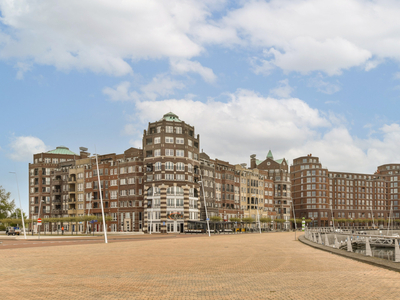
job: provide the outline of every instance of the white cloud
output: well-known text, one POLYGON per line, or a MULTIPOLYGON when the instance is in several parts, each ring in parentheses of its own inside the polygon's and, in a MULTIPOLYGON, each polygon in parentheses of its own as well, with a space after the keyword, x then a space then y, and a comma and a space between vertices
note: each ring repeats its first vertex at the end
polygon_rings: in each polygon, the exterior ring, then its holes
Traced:
POLYGON ((217 77, 216 76, 212 70, 212 69, 203 66, 198 62, 194 61, 190 61, 186 59, 171 59, 170 63, 171 65, 172 72, 179 74, 182 74, 190 72, 197 73, 207 82, 211 83, 215 81, 217 77))
POLYGON ((31 70, 31 64, 26 63, 22 62, 17 62, 15 66, 15 67, 18 71, 17 72, 16 79, 21 80, 24 78, 24 75, 26 72, 31 70))
MULTIPOLYGON (((400 125, 395 123, 383 126, 375 133, 375 137, 359 138, 352 135, 346 126, 347 122, 343 117, 334 115, 314 109, 302 100, 294 98, 278 100, 270 97, 264 97, 249 90, 239 90, 235 93, 228 96, 230 100, 222 102, 211 100, 205 103, 186 99, 172 99, 160 101, 144 101, 136 103, 136 113, 132 117, 137 123, 138 127, 159 119, 165 112, 174 111, 182 120, 196 127, 196 134, 200 134, 201 148, 213 158, 217 158, 235 163, 249 162, 249 156, 255 152, 260 159, 265 157, 269 149, 273 151, 275 158, 284 157, 290 161, 295 158, 311 153, 320 157, 323 165, 334 171, 363 172, 374 172, 378 165, 400 160, 400 154, 397 149, 400 142, 400 125)), ((137 135, 131 144, 139 145, 141 136, 137 135)))
POLYGON ((155 100, 159 97, 164 97, 168 96, 173 95, 176 89, 182 89, 186 86, 182 82, 172 79, 168 75, 161 74, 154 77, 150 83, 144 85, 139 88, 140 92, 134 91, 130 91, 131 83, 126 81, 122 82, 114 88, 106 87, 101 91, 108 96, 110 100, 115 101, 130 101, 151 100, 155 100))
POLYGON ((206 103, 186 99, 180 100, 175 99, 160 101, 145 101, 137 103, 135 118, 142 120, 152 120, 160 117, 168 111, 173 111, 183 120, 196 126, 197 133, 201 134, 202 147, 208 152, 221 159, 229 159, 239 163, 255 150, 263 151, 270 145, 275 145, 280 149, 290 148, 294 145, 303 143, 306 139, 313 139, 317 134, 316 128, 326 128, 330 126, 330 122, 322 116, 317 109, 312 109, 304 102, 296 98, 280 100, 269 97, 265 98, 251 91, 245 90, 238 90, 235 94, 231 94, 229 102, 221 102, 210 100, 206 103))
POLYGON ((332 83, 324 80, 322 75, 320 74, 319 73, 317 77, 311 78, 308 82, 308 86, 317 88, 318 91, 330 95, 335 93, 341 90, 339 83, 332 83))
POLYGON ((111 1, 105 0, 34 1, 29 0, 13 1, 0 0, 0 10, 2 15, 1 22, 10 28, 7 35, 4 31, 0 38, 0 54, 2 58, 32 59, 35 63, 49 65, 53 65, 62 70, 76 69, 81 70, 88 69, 94 72, 101 72, 116 75, 123 75, 133 72, 127 60, 170 58, 189 58, 199 55, 203 50, 202 46, 190 37, 194 27, 202 25, 209 14, 208 2, 173 0, 169 1, 149 0, 126 1, 120 0, 111 1))
MULTIPOLYGON (((362 66, 368 71, 383 62, 385 58, 400 60, 400 20, 398 16, 400 12, 400 3, 396 1, 340 0, 335 1, 307 0, 300 1, 282 0, 276 0, 266 1, 256 0, 243 2, 242 7, 231 11, 217 23, 220 28, 232 28, 236 30, 236 36, 248 47, 265 50, 268 55, 267 59, 260 57, 261 62, 254 71, 268 73, 271 68, 278 67, 288 72, 295 71, 302 73, 308 73, 314 71, 322 71, 329 75, 337 75, 346 69, 357 66, 362 66)), ((229 40, 236 40, 231 32, 229 40)), ((228 43, 222 39, 221 44, 228 43)))
POLYGON ((48 148, 41 139, 31 136, 20 136, 18 137, 14 137, 12 141, 9 146, 11 150, 9 156, 12 160, 19 161, 31 161, 34 154, 39 153, 46 152, 48 148))
POLYGON ((287 72, 295 71, 302 73, 322 71, 329 75, 339 75, 344 70, 357 66, 369 71, 387 59, 400 60, 400 18, 400 3, 395 1, 343 0, 330 1, 312 0, 295 1, 287 0, 273 0, 269 1, 255 0, 241 1, 239 8, 231 8, 229 1, 161 0, 112 1, 104 0, 56 0, 52 1, 26 0, 14 1, 0 0, 1 21, 7 28, 0 32, 0 57, 4 59, 15 59, 25 63, 52 65, 61 70, 79 69, 116 75, 132 74, 130 63, 145 59, 169 59, 174 72, 196 72, 209 82, 215 81, 216 77, 212 70, 191 59, 206 53, 207 47, 216 45, 231 48, 248 49, 252 54, 262 50, 267 56, 258 57, 259 63, 255 69, 256 72, 267 72, 272 68, 280 68, 287 72))
POLYGON ((292 92, 293 92, 293 88, 289 85, 288 79, 286 79, 279 81, 279 86, 275 88, 270 90, 270 94, 273 96, 276 96, 280 98, 289 98, 292 92))

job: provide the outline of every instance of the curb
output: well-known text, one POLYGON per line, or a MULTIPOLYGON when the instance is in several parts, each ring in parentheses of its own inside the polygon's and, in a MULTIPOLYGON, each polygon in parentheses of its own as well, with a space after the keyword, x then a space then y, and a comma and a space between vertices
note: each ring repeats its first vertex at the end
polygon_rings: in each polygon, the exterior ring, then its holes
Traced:
POLYGON ((312 247, 316 249, 324 251, 344 257, 375 266, 387 269, 396 272, 400 272, 400 263, 397 263, 379 258, 375 257, 368 257, 360 254, 337 249, 322 245, 311 242, 305 239, 304 234, 297 239, 304 244, 312 247))

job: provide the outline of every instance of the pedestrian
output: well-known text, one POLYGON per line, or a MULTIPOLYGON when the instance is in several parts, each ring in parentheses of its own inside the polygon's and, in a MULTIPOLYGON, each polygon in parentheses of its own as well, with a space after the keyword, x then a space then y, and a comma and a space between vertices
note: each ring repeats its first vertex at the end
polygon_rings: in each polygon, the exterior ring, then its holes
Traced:
POLYGON ((61 230, 62 228, 62 236, 64 233, 64 227, 62 226, 61 230))

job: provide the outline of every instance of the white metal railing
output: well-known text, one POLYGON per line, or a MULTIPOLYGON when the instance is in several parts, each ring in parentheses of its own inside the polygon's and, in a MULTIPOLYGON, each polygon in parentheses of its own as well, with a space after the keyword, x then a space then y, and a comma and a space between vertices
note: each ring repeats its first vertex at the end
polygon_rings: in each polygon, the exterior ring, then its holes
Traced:
POLYGON ((399 247, 400 236, 397 234, 392 236, 386 235, 382 235, 368 234, 364 231, 345 230, 338 229, 334 230, 334 228, 330 227, 322 227, 318 228, 307 228, 305 232, 305 238, 310 241, 319 244, 339 249, 343 246, 347 246, 347 252, 353 252, 352 245, 353 243, 360 244, 365 244, 366 256, 372 256, 371 244, 375 246, 394 246, 394 262, 400 262, 400 245, 399 247), (328 237, 329 233, 334 235, 334 243, 330 246, 328 237), (346 241, 338 241, 337 235, 347 236, 346 241))

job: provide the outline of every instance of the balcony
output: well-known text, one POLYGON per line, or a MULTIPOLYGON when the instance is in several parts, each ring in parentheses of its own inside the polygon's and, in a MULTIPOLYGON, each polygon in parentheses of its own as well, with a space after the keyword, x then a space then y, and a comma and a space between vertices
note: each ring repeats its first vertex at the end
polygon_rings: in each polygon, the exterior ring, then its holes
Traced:
POLYGON ((61 194, 61 190, 59 189, 53 189, 52 192, 53 195, 60 195, 61 194))
POLYGON ((75 212, 78 210, 74 209, 68 209, 68 213, 69 215, 73 215, 77 213, 75 212))
POLYGON ((74 198, 69 198, 68 201, 68 203, 75 203, 76 201, 76 199, 74 198))
POLYGON ((61 185, 61 180, 60 179, 56 179, 52 181, 52 184, 55 185, 61 185))
POLYGON ((72 176, 68 178, 68 182, 71 183, 75 183, 76 181, 76 177, 74 176, 72 176))

